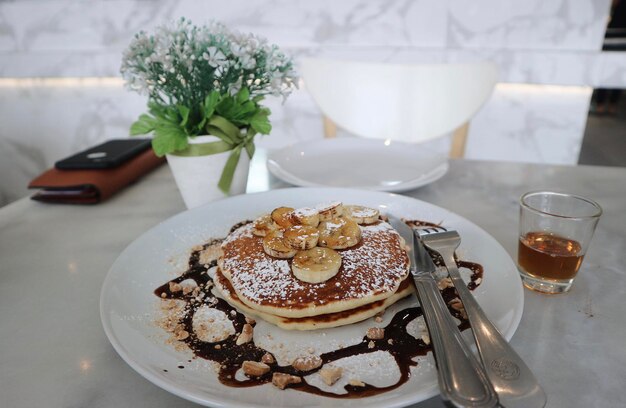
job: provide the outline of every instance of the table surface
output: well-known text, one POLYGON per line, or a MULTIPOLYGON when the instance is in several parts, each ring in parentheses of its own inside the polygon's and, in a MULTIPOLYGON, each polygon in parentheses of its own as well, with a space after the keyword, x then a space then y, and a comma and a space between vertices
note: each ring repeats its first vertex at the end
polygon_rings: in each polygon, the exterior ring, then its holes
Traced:
MULTIPOLYGON (((158 388, 133 371, 114 351, 102 330, 99 314, 100 288, 109 268, 123 249, 147 229, 185 209, 167 165, 98 206, 45 205, 25 198, 0 209, 0 407, 190 407, 195 405, 158 388)), ((494 236, 515 259, 517 247, 518 199, 523 192, 536 189, 552 189, 580 194, 597 200, 605 209, 578 277, 570 293, 562 295, 543 295, 524 289, 525 305, 521 323, 511 343, 533 370, 547 392, 550 407, 626 406, 626 349, 623 344, 626 332, 624 265, 626 261, 626 168, 556 166, 453 160, 448 173, 439 181, 405 194, 448 209, 472 221, 494 236)), ((281 188, 287 185, 267 175, 263 162, 258 161, 252 166, 253 189, 281 188)), ((438 397, 415 407, 444 407, 438 397)))

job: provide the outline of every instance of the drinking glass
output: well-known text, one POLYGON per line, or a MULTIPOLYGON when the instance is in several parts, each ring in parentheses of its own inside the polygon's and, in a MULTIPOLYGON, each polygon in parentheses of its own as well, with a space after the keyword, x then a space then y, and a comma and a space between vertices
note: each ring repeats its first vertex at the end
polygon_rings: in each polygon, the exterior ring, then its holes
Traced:
POLYGON ((547 191, 536 191, 524 194, 520 200, 520 214, 518 252, 518 265, 524 285, 530 289, 550 294, 563 293, 569 291, 581 265, 603 209, 593 200, 577 195, 547 191))

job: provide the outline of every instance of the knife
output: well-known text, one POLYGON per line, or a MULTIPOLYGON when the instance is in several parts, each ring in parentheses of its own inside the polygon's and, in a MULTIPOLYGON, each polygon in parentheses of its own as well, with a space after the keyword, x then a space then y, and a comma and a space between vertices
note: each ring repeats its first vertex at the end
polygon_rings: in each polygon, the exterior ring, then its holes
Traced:
POLYGON ((423 247, 420 240, 416 239, 414 230, 401 220, 393 216, 388 216, 389 222, 405 241, 409 248, 408 254, 410 262, 410 270, 415 284, 416 292, 428 328, 434 355, 438 371, 438 381, 442 398, 457 407, 495 407, 498 403, 497 396, 482 366, 465 342, 442 297, 432 273, 435 269, 432 260, 423 247))

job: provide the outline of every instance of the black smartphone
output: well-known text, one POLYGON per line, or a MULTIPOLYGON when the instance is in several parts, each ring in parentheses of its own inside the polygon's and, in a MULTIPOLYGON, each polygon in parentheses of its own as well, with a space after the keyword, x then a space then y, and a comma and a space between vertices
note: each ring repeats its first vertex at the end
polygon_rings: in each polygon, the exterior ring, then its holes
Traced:
POLYGON ((55 167, 62 170, 83 169, 100 169, 113 168, 118 166, 150 148, 151 144, 151 139, 115 139, 103 143, 56 162, 55 167))

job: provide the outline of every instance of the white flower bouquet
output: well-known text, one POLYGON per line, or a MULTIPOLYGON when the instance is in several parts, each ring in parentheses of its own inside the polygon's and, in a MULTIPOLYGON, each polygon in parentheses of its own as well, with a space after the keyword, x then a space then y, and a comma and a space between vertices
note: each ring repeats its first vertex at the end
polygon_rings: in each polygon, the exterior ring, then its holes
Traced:
POLYGON ((296 85, 296 76, 291 59, 285 56, 276 45, 269 45, 266 39, 229 30, 222 24, 213 22, 206 26, 198 27, 183 18, 172 26, 159 26, 153 36, 142 32, 137 34, 124 54, 121 71, 128 88, 148 96, 148 113, 142 114, 130 129, 131 136, 153 133, 152 147, 157 155, 173 154, 184 156, 198 156, 232 151, 218 184, 221 190, 227 193, 241 152, 245 149, 250 158, 254 153, 254 138, 256 134, 269 134, 271 127, 269 120, 270 110, 260 104, 266 95, 287 97, 296 85), (219 140, 201 144, 190 144, 188 139, 200 135, 213 135, 219 140))

